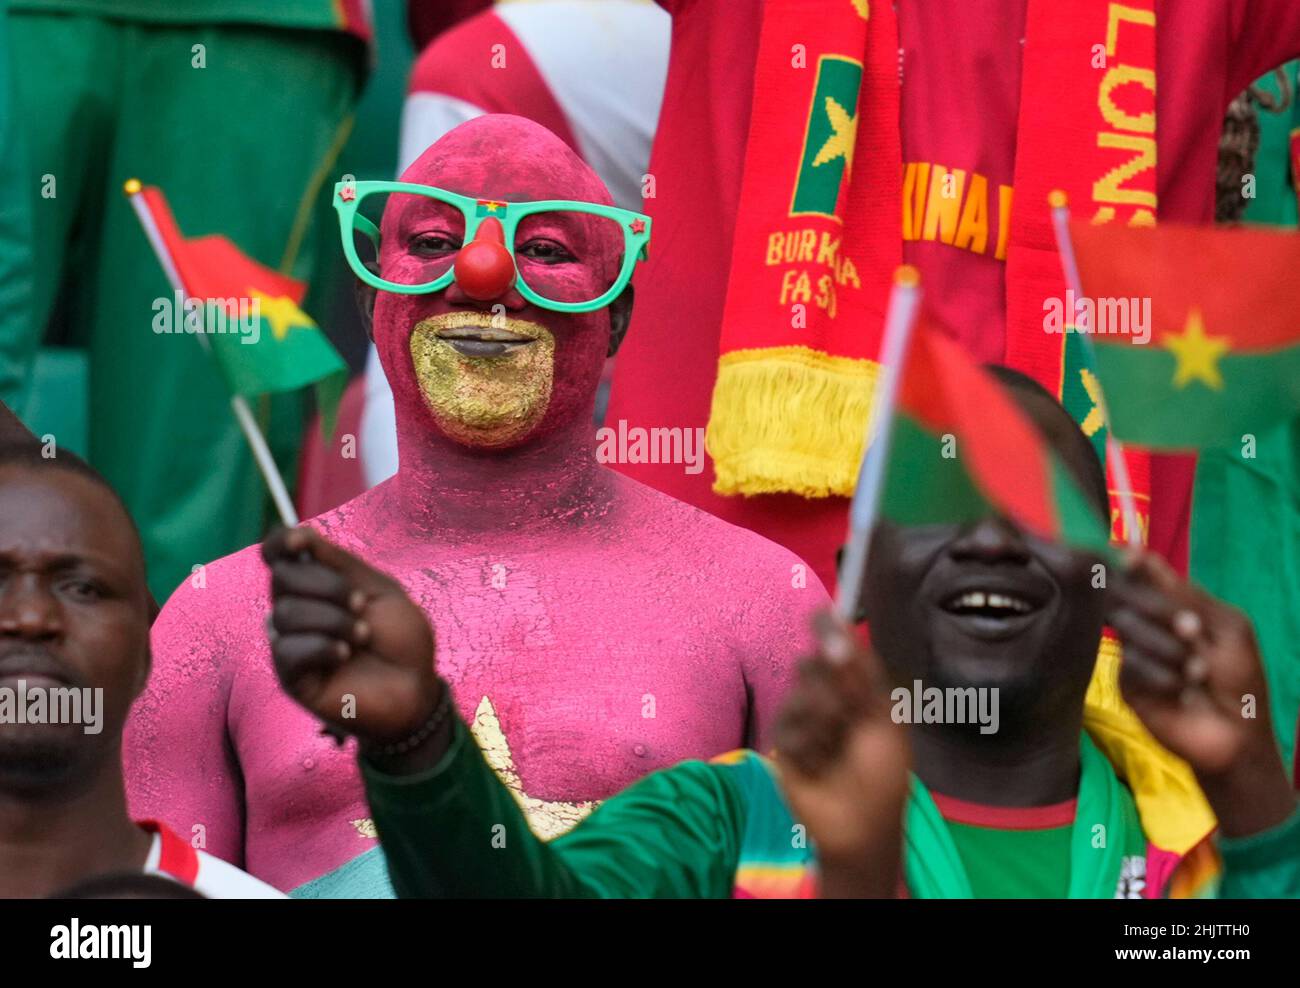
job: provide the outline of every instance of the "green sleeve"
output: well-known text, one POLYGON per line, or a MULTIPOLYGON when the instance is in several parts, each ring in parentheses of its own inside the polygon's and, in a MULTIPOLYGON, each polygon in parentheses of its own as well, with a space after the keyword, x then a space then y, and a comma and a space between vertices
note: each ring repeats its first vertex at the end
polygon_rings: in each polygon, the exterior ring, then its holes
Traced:
POLYGON ((568 833, 547 844, 533 835, 512 795, 490 769, 462 722, 457 721, 451 746, 441 762, 425 774, 407 777, 386 776, 361 759, 363 778, 394 888, 399 897, 667 897, 730 897, 745 820, 743 798, 729 768, 691 760, 652 774, 611 798, 568 833))
POLYGON ((1217 844, 1225 867, 1217 897, 1227 899, 1268 898, 1300 899, 1300 807, 1285 822, 1270 830, 1244 838, 1219 838, 1217 844))

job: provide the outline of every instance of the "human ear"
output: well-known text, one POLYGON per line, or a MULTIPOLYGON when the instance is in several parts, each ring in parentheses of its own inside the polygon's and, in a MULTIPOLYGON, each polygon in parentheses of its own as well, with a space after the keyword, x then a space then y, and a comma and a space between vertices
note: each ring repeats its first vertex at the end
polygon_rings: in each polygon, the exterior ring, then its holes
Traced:
POLYGON ((610 321, 610 340, 607 356, 613 357, 620 347, 627 332, 633 307, 634 293, 632 285, 628 284, 619 296, 609 305, 610 321))
MULTIPOLYGON (((354 294, 369 340, 374 343, 373 322, 374 309, 377 296, 377 289, 358 278, 354 282, 354 294)), ((365 267, 378 277, 379 271, 376 262, 366 262, 365 267)))

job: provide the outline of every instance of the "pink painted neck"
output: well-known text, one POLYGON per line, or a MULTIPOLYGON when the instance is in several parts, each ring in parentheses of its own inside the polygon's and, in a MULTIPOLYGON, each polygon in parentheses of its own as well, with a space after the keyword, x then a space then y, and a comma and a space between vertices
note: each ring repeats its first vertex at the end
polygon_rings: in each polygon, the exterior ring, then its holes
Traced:
POLYGON ((399 469, 388 490, 387 510, 397 512, 409 530, 438 535, 453 541, 476 538, 486 532, 518 534, 559 524, 580 525, 602 517, 611 508, 614 476, 596 462, 594 430, 590 423, 594 394, 582 416, 515 449, 497 450, 469 448, 443 436, 428 422, 427 411, 397 405, 399 469))

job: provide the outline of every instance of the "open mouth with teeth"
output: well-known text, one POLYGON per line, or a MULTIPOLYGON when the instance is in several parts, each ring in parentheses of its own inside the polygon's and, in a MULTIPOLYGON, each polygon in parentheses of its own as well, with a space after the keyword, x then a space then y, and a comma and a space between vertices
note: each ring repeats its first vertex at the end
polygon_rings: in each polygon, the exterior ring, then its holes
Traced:
POLYGON ((941 600, 940 609, 958 624, 966 633, 983 638, 1003 638, 1017 634, 1033 623, 1043 608, 1043 601, 1020 591, 1003 588, 969 588, 952 594, 941 600))
POLYGON ((533 337, 509 330, 488 325, 462 325, 438 329, 435 335, 462 356, 481 357, 494 357, 503 356, 527 346, 536 341, 533 337))
POLYGON ((993 592, 969 591, 955 595, 944 604, 944 609, 953 614, 993 617, 1005 616, 1009 614, 1028 614, 1037 608, 1020 596, 993 592))

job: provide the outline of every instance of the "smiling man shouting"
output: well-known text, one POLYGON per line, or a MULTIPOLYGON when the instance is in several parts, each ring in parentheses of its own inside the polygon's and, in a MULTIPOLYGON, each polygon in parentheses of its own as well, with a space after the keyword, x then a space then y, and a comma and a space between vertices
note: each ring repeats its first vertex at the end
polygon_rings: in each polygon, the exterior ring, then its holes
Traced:
MULTIPOLYGON (((596 175, 552 133, 519 117, 490 115, 465 123, 431 146, 396 183, 341 183, 335 191, 346 256, 364 287, 376 346, 395 396, 400 467, 393 478, 311 523, 322 534, 397 580, 440 632, 439 670, 455 687, 461 713, 538 834, 550 837, 569 828, 599 802, 654 768, 748 744, 766 744, 796 656, 807 646, 807 613, 825 602, 825 593, 796 557, 773 544, 633 482, 597 462, 592 410, 602 363, 623 336, 631 306, 630 275, 651 233, 646 217, 615 208, 596 175)), ((155 674, 127 732, 131 806, 186 830, 203 824, 209 849, 275 885, 307 896, 390 893, 352 748, 340 749, 278 688, 263 627, 281 566, 267 571, 254 547, 210 565, 179 587, 154 628, 155 674)), ((320 617, 319 607, 276 609, 284 630, 320 617)), ((326 578, 324 594, 348 593, 340 581, 326 578)), ((366 711, 338 710, 345 724, 366 711)))

